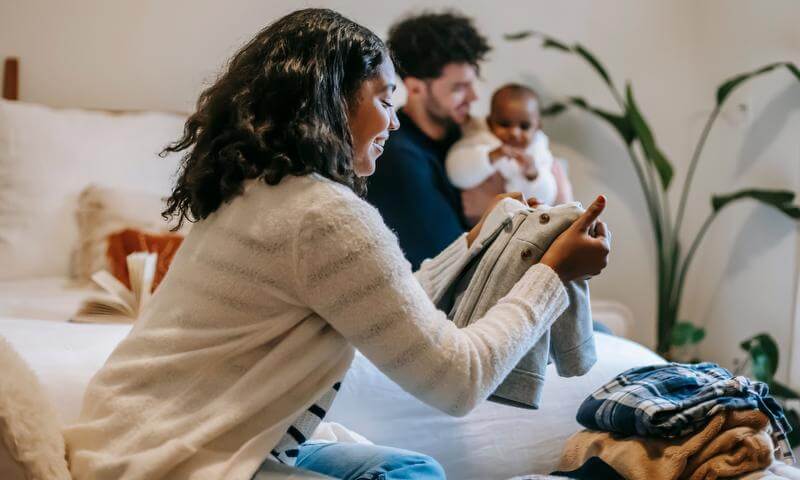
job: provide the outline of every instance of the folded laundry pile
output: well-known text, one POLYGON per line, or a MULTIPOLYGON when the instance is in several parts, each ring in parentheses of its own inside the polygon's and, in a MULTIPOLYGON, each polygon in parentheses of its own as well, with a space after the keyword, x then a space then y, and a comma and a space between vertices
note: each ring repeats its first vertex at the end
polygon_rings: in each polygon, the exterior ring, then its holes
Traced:
POLYGON ((767 469, 776 459, 788 463, 795 462, 786 437, 791 429, 780 406, 769 394, 766 384, 737 376, 713 363, 687 364, 671 363, 628 370, 597 390, 585 400, 579 409, 577 419, 586 429, 570 437, 562 453, 559 474, 575 478, 674 479, 712 479, 738 476, 767 469))

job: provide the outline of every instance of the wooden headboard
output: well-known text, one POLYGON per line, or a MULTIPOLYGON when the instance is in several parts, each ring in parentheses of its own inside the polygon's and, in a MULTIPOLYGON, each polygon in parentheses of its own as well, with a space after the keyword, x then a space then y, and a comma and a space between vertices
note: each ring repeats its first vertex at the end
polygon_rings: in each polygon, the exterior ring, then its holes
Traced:
POLYGON ((19 59, 14 57, 5 58, 3 73, 2 94, 2 99, 13 100, 19 100, 19 59))

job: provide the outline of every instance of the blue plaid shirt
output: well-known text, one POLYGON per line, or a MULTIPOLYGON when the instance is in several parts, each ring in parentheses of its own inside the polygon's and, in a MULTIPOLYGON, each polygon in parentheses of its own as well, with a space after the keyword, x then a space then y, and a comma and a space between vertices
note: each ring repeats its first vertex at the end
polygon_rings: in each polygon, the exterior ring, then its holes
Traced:
POLYGON ((777 457, 794 464, 794 458, 786 436, 791 429, 780 406, 768 393, 767 384, 739 376, 734 377, 729 371, 712 363, 686 364, 670 363, 627 370, 591 394, 580 406, 576 420, 586 428, 632 435, 674 438, 690 434, 702 429, 714 415, 724 410, 759 409, 770 419, 773 439, 777 448, 777 457))

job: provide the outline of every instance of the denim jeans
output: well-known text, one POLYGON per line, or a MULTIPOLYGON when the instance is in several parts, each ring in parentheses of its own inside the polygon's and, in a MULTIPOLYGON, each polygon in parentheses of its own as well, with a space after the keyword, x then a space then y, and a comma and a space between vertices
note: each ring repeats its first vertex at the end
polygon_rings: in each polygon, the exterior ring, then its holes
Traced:
POLYGON ((442 480, 446 479, 443 468, 431 457, 410 451, 395 448, 364 444, 320 442, 309 441, 300 446, 298 456, 295 462, 296 468, 314 472, 338 479, 349 480, 442 480))
POLYGON ((602 323, 597 321, 593 321, 593 331, 602 333, 614 336, 613 332, 609 327, 602 323))

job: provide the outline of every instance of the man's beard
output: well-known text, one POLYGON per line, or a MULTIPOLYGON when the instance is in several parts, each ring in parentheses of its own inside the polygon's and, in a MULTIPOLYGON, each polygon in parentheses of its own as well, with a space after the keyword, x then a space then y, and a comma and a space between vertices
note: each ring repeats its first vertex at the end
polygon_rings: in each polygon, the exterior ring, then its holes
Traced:
POLYGON ((447 129, 449 129, 458 125, 456 121, 448 114, 446 109, 440 104, 431 91, 430 85, 426 85, 427 89, 427 101, 425 107, 426 112, 430 119, 439 125, 447 129))

